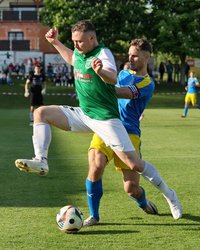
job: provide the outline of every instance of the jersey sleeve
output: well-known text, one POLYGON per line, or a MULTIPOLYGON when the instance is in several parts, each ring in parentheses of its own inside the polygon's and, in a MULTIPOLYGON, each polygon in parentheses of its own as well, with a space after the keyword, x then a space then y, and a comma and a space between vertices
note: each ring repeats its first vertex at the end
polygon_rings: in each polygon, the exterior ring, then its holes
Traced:
POLYGON ((72 66, 74 66, 75 56, 75 54, 73 50, 72 61, 72 66))
POLYGON ((110 50, 106 48, 103 48, 100 53, 98 57, 102 62, 103 63, 103 67, 116 71, 117 71, 117 69, 114 57, 110 50))

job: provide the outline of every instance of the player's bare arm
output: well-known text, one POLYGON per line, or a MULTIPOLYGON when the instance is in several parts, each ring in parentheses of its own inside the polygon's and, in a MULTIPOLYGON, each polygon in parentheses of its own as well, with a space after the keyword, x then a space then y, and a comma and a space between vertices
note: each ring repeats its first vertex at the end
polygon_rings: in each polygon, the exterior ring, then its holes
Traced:
POLYGON ((117 95, 118 98, 127 99, 133 99, 138 98, 139 94, 138 89, 133 85, 131 85, 127 87, 115 87, 115 88, 117 95))
POLYGON ((45 36, 48 42, 51 43, 60 54, 63 58, 68 64, 73 65, 73 62, 72 58, 73 54, 73 50, 70 49, 65 46, 58 40, 58 32, 57 28, 52 28, 47 32, 45 36))
POLYGON ((97 74, 101 77, 104 82, 111 84, 116 84, 117 80, 117 72, 113 70, 103 67, 103 65, 102 61, 98 58, 95 58, 93 59, 91 64, 93 69, 96 73, 97 74))
POLYGON ((29 97, 29 87, 30 81, 31 80, 27 79, 25 85, 25 91, 24 95, 25 97, 29 97))

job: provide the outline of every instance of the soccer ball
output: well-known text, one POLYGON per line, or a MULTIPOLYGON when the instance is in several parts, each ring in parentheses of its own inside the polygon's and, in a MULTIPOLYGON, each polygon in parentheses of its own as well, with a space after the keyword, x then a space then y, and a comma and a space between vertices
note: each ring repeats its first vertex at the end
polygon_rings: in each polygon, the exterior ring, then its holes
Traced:
POLYGON ((59 211, 56 216, 56 221, 59 229, 64 232, 67 233, 76 233, 81 229, 83 225, 84 219, 83 215, 80 209, 72 205, 68 205, 63 207, 59 210, 59 211))

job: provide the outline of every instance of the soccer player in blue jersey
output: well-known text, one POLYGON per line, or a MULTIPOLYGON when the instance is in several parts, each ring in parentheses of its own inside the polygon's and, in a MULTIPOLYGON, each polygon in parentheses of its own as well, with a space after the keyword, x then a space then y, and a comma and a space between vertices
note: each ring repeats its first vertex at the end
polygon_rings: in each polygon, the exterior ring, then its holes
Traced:
POLYGON ((200 87, 200 85, 197 78, 195 77, 195 73, 192 71, 190 71, 190 76, 188 80, 187 85, 185 88, 187 91, 185 98, 185 102, 184 113, 182 116, 182 118, 186 118, 188 113, 188 109, 190 102, 192 105, 192 106, 197 108, 200 109, 200 105, 198 104, 197 103, 197 87, 200 87))
MULTIPOLYGON (((122 70, 119 74, 116 90, 118 98, 119 110, 121 119, 138 154, 140 157, 140 135, 141 135, 139 118, 152 97, 154 90, 154 82, 147 73, 147 63, 150 57, 151 51, 151 46, 147 40, 143 39, 135 39, 130 43, 129 53, 130 69, 122 70)), ((131 199, 135 201, 139 207, 143 209, 146 213, 153 214, 157 214, 157 209, 155 205, 146 199, 145 192, 143 188, 139 186, 139 180, 140 176, 138 172, 131 170, 118 158, 110 148, 106 146, 102 140, 94 133, 90 146, 88 155, 89 163, 89 172, 86 181, 86 187, 90 216, 84 222, 84 226, 92 226, 99 223, 99 211, 100 201, 103 194, 102 177, 105 167, 109 161, 113 158, 116 167, 122 171, 124 188, 125 191, 131 199)), ((140 174, 157 188, 163 195, 167 201, 174 219, 179 219, 182 215, 182 209, 176 194, 174 190, 168 188, 156 169, 154 169, 154 175, 156 178, 148 178, 145 174, 145 170, 140 174)))

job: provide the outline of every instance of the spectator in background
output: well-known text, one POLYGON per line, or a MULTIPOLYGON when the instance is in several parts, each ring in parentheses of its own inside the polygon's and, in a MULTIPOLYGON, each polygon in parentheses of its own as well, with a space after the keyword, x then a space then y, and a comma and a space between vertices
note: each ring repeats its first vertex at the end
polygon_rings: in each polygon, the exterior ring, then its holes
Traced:
POLYGON ((167 83, 170 83, 170 85, 173 81, 172 77, 173 71, 173 65, 171 61, 172 60, 168 60, 168 62, 166 66, 167 76, 168 76, 167 79, 167 83))
POLYGON ((159 74, 159 82, 163 82, 163 78, 165 71, 165 67, 164 62, 161 61, 159 65, 159 70, 158 68, 159 74))
POLYGON ((10 73, 11 74, 12 74, 14 70, 14 66, 12 62, 8 65, 8 69, 10 73))
POLYGON ((149 76, 153 78, 153 73, 155 66, 153 57, 150 57, 148 63, 147 67, 147 71, 149 75, 149 76))
POLYGON ((66 64, 62 64, 61 69, 62 75, 66 75, 65 76, 67 75, 69 71, 67 65, 66 64))
POLYGON ((190 66, 187 62, 186 60, 185 62, 184 68, 185 74, 185 80, 187 84, 188 82, 189 76, 190 66))
POLYGON ((53 81, 53 74, 54 76, 53 71, 53 67, 51 63, 49 63, 47 67, 47 75, 49 80, 52 81, 53 81))
POLYGON ((42 57, 39 57, 38 63, 40 66, 40 74, 44 76, 45 78, 45 72, 44 63, 42 59, 42 57))
POLYGON ((32 58, 29 58, 27 61, 28 69, 28 73, 29 75, 33 75, 34 73, 34 66, 32 58))
POLYGON ((10 73, 8 73, 6 77, 6 83, 11 86, 12 84, 13 86, 13 81, 10 73))
POLYGON ((38 59, 35 57, 33 60, 33 64, 34 66, 39 64, 40 63, 38 59))
POLYGON ((180 65, 176 59, 176 61, 174 65, 174 83, 177 82, 181 81, 180 80, 180 65))
MULTIPOLYGON (((74 76, 73 71, 72 73, 68 73, 68 86, 73 87, 74 87, 74 76)), ((76 95, 76 94, 75 93, 75 95, 76 95)))
POLYGON ((21 63, 20 70, 20 75, 21 73, 22 80, 24 80, 26 76, 26 68, 24 63, 21 63))
POLYGON ((5 59, 3 63, 1 66, 2 73, 5 74, 6 78, 9 71, 8 65, 5 59))
POLYGON ((15 72, 16 74, 18 80, 19 78, 20 67, 19 63, 16 63, 14 69, 15 72))
POLYGON ((6 76, 5 73, 4 73, 0 71, 0 84, 6 84, 7 82, 6 76))

